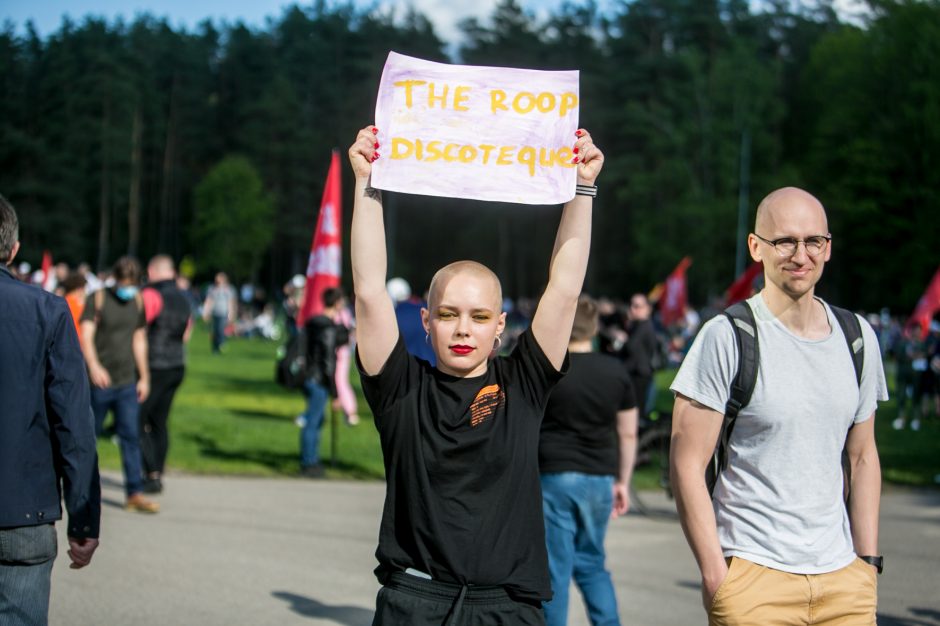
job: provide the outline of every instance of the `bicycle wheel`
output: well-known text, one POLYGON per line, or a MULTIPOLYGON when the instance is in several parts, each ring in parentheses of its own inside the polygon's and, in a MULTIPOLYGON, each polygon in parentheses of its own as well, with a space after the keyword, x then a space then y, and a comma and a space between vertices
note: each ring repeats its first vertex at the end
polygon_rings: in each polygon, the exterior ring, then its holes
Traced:
POLYGON ((642 515, 676 517, 675 508, 672 504, 672 494, 669 479, 669 450, 671 434, 670 424, 659 425, 644 433, 639 438, 633 476, 630 487, 631 508, 642 515), (660 489, 665 492, 668 504, 664 505, 661 498, 655 495, 660 489))

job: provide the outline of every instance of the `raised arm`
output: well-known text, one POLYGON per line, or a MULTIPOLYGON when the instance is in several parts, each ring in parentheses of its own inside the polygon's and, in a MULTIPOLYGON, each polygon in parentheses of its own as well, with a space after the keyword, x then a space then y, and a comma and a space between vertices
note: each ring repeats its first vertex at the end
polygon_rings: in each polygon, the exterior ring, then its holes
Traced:
MULTIPOLYGON (((548 284, 531 323, 534 336, 542 350, 556 369, 560 369, 564 361, 577 304, 583 285, 590 249, 593 197, 584 195, 577 195, 564 206, 551 259, 548 284)), ((577 132, 578 138, 575 143, 578 184, 593 185, 602 168, 604 159, 602 152, 594 145, 588 132, 582 129, 577 132)))
POLYGON ((715 594, 727 574, 727 567, 718 538, 715 514, 705 481, 705 470, 715 448, 723 420, 723 415, 678 393, 675 399, 670 454, 671 482, 683 530, 701 572, 703 601, 707 611, 715 594))
POLYGON ((369 186, 373 160, 379 158, 376 130, 372 125, 359 131, 355 142, 348 152, 355 178, 354 206, 351 230, 351 257, 357 326, 357 349, 359 358, 366 373, 372 375, 379 373, 397 342, 399 334, 393 304, 386 290, 387 257, 381 193, 369 186))

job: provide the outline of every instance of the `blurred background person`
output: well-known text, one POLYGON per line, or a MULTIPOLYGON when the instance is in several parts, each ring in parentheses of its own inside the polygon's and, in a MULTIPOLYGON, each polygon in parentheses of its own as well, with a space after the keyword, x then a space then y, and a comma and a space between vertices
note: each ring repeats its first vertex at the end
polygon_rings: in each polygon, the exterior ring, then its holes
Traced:
POLYGON ((142 464, 144 475, 143 490, 148 493, 160 493, 163 489, 162 479, 168 450, 168 420, 173 399, 184 378, 186 357, 185 348, 191 333, 191 307, 185 293, 177 287, 175 266, 171 257, 162 254, 153 257, 148 265, 148 284, 142 293, 147 324, 148 359, 151 379, 150 393, 140 408, 140 431, 142 464))

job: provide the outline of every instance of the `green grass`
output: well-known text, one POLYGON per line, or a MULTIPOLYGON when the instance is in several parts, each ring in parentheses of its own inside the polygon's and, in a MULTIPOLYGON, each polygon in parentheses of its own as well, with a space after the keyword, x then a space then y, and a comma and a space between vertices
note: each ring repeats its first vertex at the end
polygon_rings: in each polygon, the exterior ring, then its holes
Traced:
MULTIPOLYGON (((201 323, 196 326, 188 350, 188 360, 185 380, 175 398, 170 417, 170 449, 167 463, 168 471, 182 471, 190 473, 271 476, 296 476, 299 470, 299 430, 293 419, 305 409, 305 402, 301 392, 282 389, 273 380, 278 343, 256 339, 232 339, 227 342, 221 355, 211 355, 206 328, 201 323)), ((379 440, 368 407, 362 397, 357 374, 353 367, 352 382, 359 397, 361 424, 348 428, 337 410, 337 453, 334 466, 330 465, 333 428, 328 413, 321 439, 321 456, 330 477, 376 479, 384 476, 379 440)), ((120 469, 119 449, 107 439, 100 439, 98 447, 102 468, 120 469)))
MULTIPOLYGON (((186 378, 176 397, 170 419, 171 444, 168 461, 169 470, 192 473, 270 476, 295 476, 299 469, 299 430, 292 420, 304 410, 305 403, 301 393, 284 390, 273 382, 274 366, 278 343, 260 340, 233 339, 226 343, 224 355, 210 355, 208 335, 204 326, 198 324, 190 344, 186 378)), ((925 420, 921 431, 893 431, 890 422, 896 415, 896 403, 893 399, 879 407, 876 432, 885 481, 908 485, 933 485, 935 476, 940 474, 940 419, 925 420)), ((334 467, 330 467, 333 427, 328 418, 322 435, 321 456, 328 467, 327 476, 360 479, 380 479, 384 474, 379 439, 368 407, 362 397, 357 373, 353 367, 352 384, 359 397, 361 424, 353 428, 346 426, 337 411, 337 453, 334 467)), ((667 390, 676 371, 666 370, 655 375, 659 392, 656 403, 656 411, 668 413, 672 407, 672 394, 667 390)), ((98 445, 102 468, 121 469, 118 448, 103 438, 98 445)), ((637 480, 640 488, 658 488, 659 472, 650 468, 638 471, 637 480)))

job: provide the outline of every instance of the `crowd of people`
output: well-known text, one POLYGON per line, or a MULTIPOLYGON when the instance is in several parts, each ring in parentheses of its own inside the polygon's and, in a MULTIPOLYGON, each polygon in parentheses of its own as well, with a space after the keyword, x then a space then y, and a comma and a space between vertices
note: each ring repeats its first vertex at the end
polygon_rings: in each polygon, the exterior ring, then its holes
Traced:
MULTIPOLYGON (((876 575, 883 569, 877 534, 881 478, 873 427, 877 405, 888 398, 881 352, 898 359, 899 413, 893 426, 919 428, 928 411, 940 412, 936 381, 940 368, 940 325, 923 342, 883 320, 843 313, 814 295, 832 241, 823 204, 802 189, 781 188, 762 200, 748 244, 751 256, 764 264, 764 287, 742 305, 746 316, 686 314, 676 328, 657 329, 653 303, 640 291, 622 303, 581 293, 590 249, 593 200, 605 157, 582 128, 572 140, 577 191, 563 209, 544 293, 537 301, 508 301, 494 272, 474 261, 457 261, 437 270, 422 300, 400 279, 387 280, 382 194, 369 183, 382 132, 370 125, 362 129, 348 152, 356 183, 352 226, 353 316, 340 289, 324 290, 315 314, 302 318, 303 277, 284 285, 285 333, 302 341, 306 409, 299 422, 301 474, 320 478, 319 439, 326 402, 337 402, 353 426, 359 414, 347 376, 353 355, 380 439, 388 485, 378 541, 376 625, 566 624, 570 582, 580 587, 592 624, 620 624, 616 598, 605 564, 604 541, 608 520, 626 513, 639 424, 656 405, 654 374, 658 368, 681 365, 675 380, 671 472, 682 527, 701 572, 703 603, 710 624, 797 623, 811 610, 820 624, 872 624, 877 606, 876 575), (704 477, 718 443, 726 453, 711 484, 704 477), (813 595, 819 585, 828 590, 823 609, 813 595)), ((252 288, 238 290, 220 271, 200 304, 165 254, 152 258, 145 271, 134 257, 121 257, 105 276, 59 266, 43 285, 62 298, 25 286, 11 268, 19 247, 16 213, 0 196, 0 383, 3 397, 22 397, 0 421, 0 538, 44 548, 39 559, 2 549, 0 557, 0 618, 18 611, 30 615, 22 623, 44 623, 55 538, 49 524, 62 517, 59 488, 66 499, 71 566, 85 567, 97 547, 101 500, 94 441, 110 411, 120 447, 128 512, 157 513, 168 447, 167 426, 172 400, 185 375, 185 349, 196 314, 211 325, 211 351, 220 354, 232 333, 278 339, 273 311, 252 288), (238 304, 262 301, 249 322, 238 304)))

